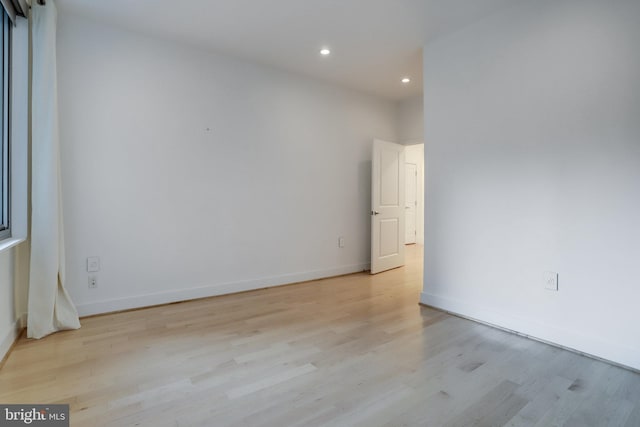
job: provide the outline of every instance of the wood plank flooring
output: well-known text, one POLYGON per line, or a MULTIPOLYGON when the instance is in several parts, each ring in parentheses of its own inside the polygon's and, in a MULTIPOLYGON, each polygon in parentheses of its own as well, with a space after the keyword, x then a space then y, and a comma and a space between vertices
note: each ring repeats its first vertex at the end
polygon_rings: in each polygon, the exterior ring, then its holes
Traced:
POLYGON ((21 338, 0 372, 0 403, 70 403, 72 426, 538 426, 640 426, 640 374, 417 305, 422 280, 420 247, 408 247, 408 266, 374 276, 362 274, 84 319, 80 330, 60 333, 38 341, 21 338))

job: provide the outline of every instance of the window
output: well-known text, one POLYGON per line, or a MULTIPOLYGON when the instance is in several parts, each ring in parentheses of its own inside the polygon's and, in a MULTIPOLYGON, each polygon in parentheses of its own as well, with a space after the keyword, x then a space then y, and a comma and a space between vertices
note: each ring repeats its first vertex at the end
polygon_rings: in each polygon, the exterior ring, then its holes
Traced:
POLYGON ((9 172, 10 164, 9 160, 10 150, 9 113, 10 57, 10 32, 11 24, 8 16, 4 10, 2 10, 2 19, 0 19, 0 50, 1 48, 0 81, 2 87, 0 91, 0 126, 1 130, 0 149, 0 240, 10 236, 10 231, 9 204, 10 200, 9 193, 9 172))

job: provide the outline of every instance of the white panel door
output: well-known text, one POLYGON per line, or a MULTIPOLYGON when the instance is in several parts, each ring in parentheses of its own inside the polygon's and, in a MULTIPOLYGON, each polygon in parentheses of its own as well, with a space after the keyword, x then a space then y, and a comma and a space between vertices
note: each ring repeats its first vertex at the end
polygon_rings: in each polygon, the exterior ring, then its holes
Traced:
POLYGON ((405 168, 406 175, 405 186, 405 244, 416 244, 417 215, 417 164, 406 163, 405 168))
POLYGON ((404 265, 405 253, 404 241, 405 233, 405 163, 404 146, 379 140, 375 140, 373 146, 372 179, 372 208, 371 275, 404 265))

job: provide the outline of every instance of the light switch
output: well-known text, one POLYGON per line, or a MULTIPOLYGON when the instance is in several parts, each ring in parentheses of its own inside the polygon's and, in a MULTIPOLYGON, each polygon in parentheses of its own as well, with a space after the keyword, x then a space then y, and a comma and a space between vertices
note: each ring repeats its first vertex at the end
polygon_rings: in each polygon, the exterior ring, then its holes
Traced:
POLYGON ((88 257, 87 260, 87 272, 99 272, 100 270, 100 258, 98 257, 88 257))

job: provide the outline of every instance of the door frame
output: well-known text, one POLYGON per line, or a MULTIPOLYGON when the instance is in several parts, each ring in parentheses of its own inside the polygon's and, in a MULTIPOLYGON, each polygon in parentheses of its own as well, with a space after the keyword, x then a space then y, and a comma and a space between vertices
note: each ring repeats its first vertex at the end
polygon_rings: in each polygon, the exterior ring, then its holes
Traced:
MULTIPOLYGON (((415 181, 414 187, 415 193, 415 197, 413 209, 413 228, 414 234, 412 240, 406 238, 408 235, 406 231, 409 224, 406 219, 407 215, 407 211, 410 207, 405 196, 405 241, 405 245, 410 244, 416 244, 418 240, 417 238, 418 230, 418 211, 419 189, 419 164, 407 161, 407 158, 405 154, 405 173, 406 179, 409 179, 408 173, 408 169, 409 165, 414 167, 414 175, 410 178, 415 181)), ((409 183, 405 180, 405 195, 409 187, 409 183)))

